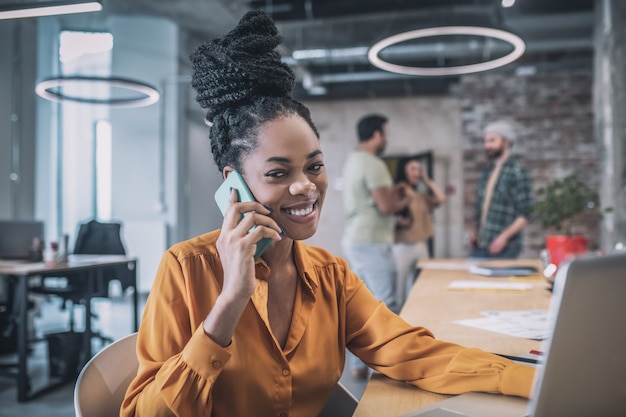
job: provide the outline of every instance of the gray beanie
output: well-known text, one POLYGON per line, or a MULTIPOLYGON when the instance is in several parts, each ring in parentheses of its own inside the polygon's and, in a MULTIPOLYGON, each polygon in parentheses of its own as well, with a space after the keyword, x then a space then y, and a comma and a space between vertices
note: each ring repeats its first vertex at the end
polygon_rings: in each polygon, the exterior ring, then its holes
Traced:
POLYGON ((517 132, 516 134, 515 128, 512 122, 505 120, 499 120, 488 124, 484 130, 484 134, 491 133, 495 133, 501 136, 505 139, 509 141, 510 143, 514 143, 517 137, 517 132))

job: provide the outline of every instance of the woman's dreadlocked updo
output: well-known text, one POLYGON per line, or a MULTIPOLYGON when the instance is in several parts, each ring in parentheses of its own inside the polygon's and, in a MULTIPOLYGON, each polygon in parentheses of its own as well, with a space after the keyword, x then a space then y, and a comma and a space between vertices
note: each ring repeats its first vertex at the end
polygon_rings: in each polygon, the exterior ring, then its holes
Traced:
POLYGON ((244 15, 237 26, 222 39, 215 39, 199 47, 191 56, 193 68, 192 85, 197 91, 196 99, 206 111, 206 120, 211 123, 210 137, 212 154, 220 172, 228 165, 240 171, 242 158, 256 148, 259 126, 276 118, 296 114, 303 118, 318 136, 318 133, 305 106, 291 98, 295 77, 289 66, 282 62, 279 54, 275 49, 282 40, 272 19, 260 11, 250 11, 244 15))

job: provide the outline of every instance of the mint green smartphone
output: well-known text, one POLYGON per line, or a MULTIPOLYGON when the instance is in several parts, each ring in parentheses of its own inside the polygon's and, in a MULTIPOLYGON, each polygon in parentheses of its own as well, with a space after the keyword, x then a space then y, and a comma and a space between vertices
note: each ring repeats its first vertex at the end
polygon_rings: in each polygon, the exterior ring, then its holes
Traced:
MULTIPOLYGON (((215 193, 215 200, 223 215, 224 215, 228 207, 230 198, 231 188, 237 189, 240 202, 244 202, 255 201, 254 197, 240 173, 236 171, 232 171, 215 193)), ((257 243, 257 247, 254 256, 255 260, 259 258, 265 250, 269 247, 272 242, 272 240, 268 238, 263 238, 257 243)), ((248 232, 252 231, 256 226, 255 224, 248 232)))

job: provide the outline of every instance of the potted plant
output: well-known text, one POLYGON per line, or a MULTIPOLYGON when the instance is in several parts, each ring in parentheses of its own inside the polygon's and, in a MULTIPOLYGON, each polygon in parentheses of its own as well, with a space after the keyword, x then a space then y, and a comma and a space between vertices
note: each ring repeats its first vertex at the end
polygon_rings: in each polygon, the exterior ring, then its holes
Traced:
POLYGON ((537 200, 534 206, 534 218, 540 222, 544 229, 553 233, 546 236, 546 246, 549 262, 558 267, 561 261, 569 257, 588 252, 588 236, 574 234, 574 228, 581 223, 584 217, 596 214, 601 218, 602 212, 599 208, 599 200, 597 191, 578 179, 576 175, 572 174, 564 178, 552 181, 537 190, 537 200))

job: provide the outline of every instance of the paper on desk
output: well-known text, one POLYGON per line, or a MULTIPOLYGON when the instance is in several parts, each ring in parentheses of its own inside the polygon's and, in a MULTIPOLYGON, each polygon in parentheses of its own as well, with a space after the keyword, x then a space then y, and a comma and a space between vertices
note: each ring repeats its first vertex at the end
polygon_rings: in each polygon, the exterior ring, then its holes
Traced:
POLYGON ((438 261, 426 261, 418 266, 423 269, 442 270, 468 270, 472 266, 477 264, 474 262, 463 261, 461 262, 456 261, 452 262, 438 261))
POLYGON ((512 311, 485 311, 480 313, 485 317, 481 318, 460 320, 455 321, 454 323, 500 333, 512 336, 537 340, 541 340, 548 337, 547 314, 547 310, 514 310, 512 311))
POLYGON ((532 284, 523 282, 495 281, 485 281, 463 280, 458 280, 448 283, 448 289, 457 290, 484 291, 526 291, 532 288, 532 284))

